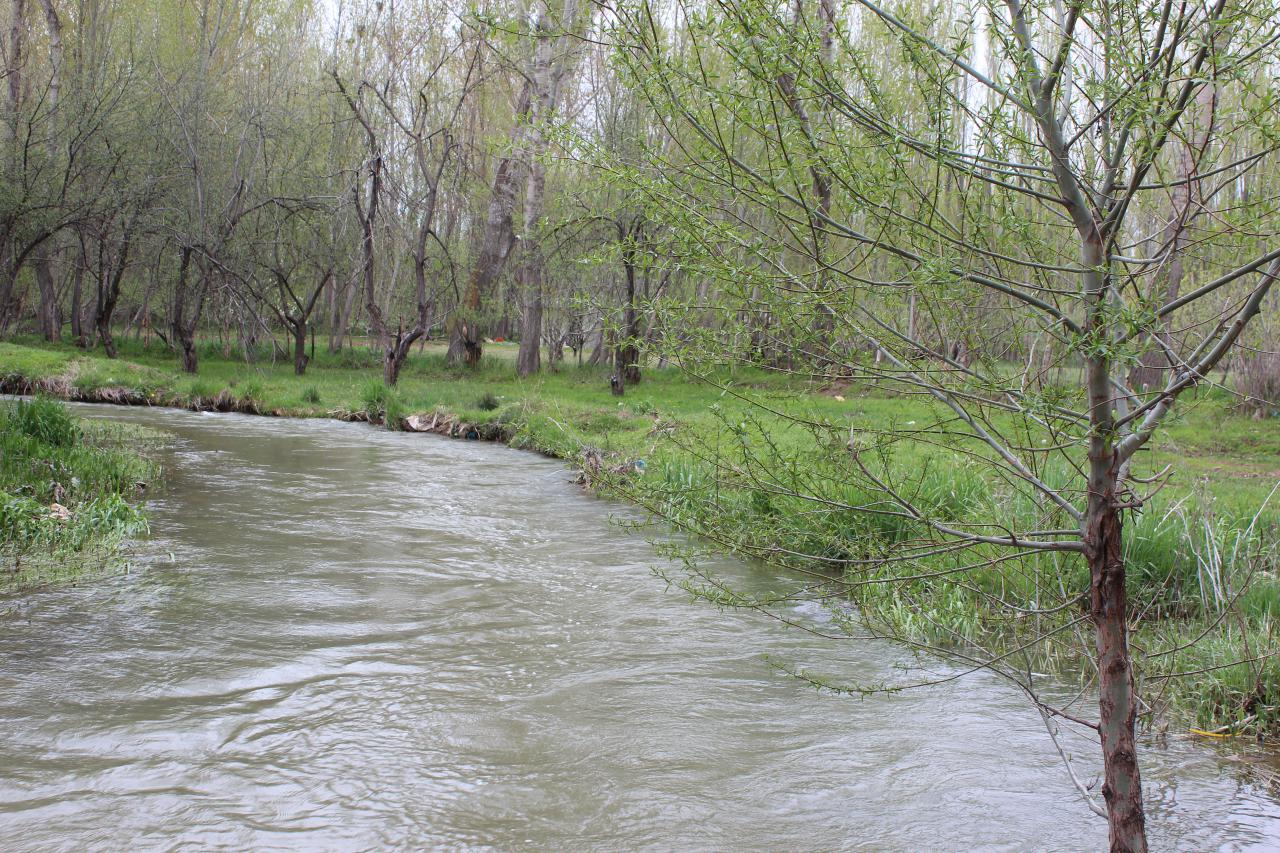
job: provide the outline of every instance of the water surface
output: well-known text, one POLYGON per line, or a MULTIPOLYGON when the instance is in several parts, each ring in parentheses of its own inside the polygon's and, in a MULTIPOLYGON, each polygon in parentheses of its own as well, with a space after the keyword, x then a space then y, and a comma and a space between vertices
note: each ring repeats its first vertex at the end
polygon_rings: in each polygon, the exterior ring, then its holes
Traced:
MULTIPOLYGON (((903 654, 885 644, 828 644, 757 616, 720 612, 666 588, 650 571, 658 561, 648 545, 609 524, 610 514, 628 510, 581 493, 559 462, 493 445, 377 431, 361 425, 86 406, 82 414, 153 424, 179 436, 163 457, 169 479, 151 506, 153 531, 142 566, 125 577, 0 602, 0 848, 6 851, 167 850, 1090 850, 1105 846, 1105 825, 1081 805, 1036 714, 1016 691, 992 676, 977 675, 922 692, 861 700, 817 693, 769 667, 765 653, 838 677, 873 682, 897 677, 903 654)), ((1280 832, 1278 801, 1228 757, 1178 740, 1145 754, 1155 849, 1269 849, 1280 832)), ((1095 744, 1069 739, 1086 776, 1094 773, 1095 744)), ((726 562, 747 584, 771 581, 726 562)))

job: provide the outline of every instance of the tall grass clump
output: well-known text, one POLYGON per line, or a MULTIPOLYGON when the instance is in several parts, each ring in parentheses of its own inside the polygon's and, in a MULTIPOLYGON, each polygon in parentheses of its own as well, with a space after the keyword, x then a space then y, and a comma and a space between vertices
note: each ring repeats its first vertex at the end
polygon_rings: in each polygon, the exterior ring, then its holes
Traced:
POLYGON ((42 398, 0 405, 0 591, 75 578, 95 568, 109 565, 121 542, 146 530, 146 519, 138 504, 144 489, 158 476, 158 467, 137 452, 147 439, 137 427, 104 423, 78 423, 61 403, 42 398))
POLYGON ((361 396, 364 411, 369 422, 382 425, 391 430, 398 430, 403 428, 406 410, 405 406, 397 391, 379 379, 369 381, 363 388, 361 396))
POLYGON ((80 437, 80 431, 64 405, 48 397, 39 396, 29 401, 20 401, 11 407, 4 418, 5 428, 51 447, 64 448, 73 446, 80 437))

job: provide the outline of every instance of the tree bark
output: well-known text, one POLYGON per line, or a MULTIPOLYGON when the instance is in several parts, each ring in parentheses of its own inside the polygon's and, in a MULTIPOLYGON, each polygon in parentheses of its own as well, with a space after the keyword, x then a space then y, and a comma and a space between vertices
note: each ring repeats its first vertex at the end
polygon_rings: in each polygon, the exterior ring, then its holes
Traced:
POLYGON ((626 285, 626 295, 622 328, 615 356, 615 365, 617 374, 626 385, 635 385, 641 381, 638 342, 641 338, 638 313, 636 309, 636 279, 635 246, 624 244, 623 257, 626 285))
MULTIPOLYGON (((836 319, 825 295, 829 282, 826 258, 829 243, 826 221, 831 214, 834 180, 829 169, 815 154, 814 159, 809 167, 814 209, 809 216, 810 242, 815 269, 812 292, 816 298, 816 326, 820 336, 817 343, 821 349, 829 349, 836 319)), ((818 75, 826 73, 834 67, 834 42, 836 13, 834 0, 815 0, 818 9, 819 51, 818 75)), ((776 82, 788 110, 800 125, 805 136, 816 150, 818 146, 814 140, 813 123, 797 91, 795 78, 790 73, 781 73, 776 82)), ((809 28, 805 10, 806 0, 793 0, 793 23, 797 30, 809 28)), ((818 352, 813 354, 819 362, 830 362, 830 352, 818 352)))
POLYGON ((304 375, 310 359, 306 351, 307 331, 308 325, 305 318, 295 319, 292 325, 294 341, 294 367, 295 375, 300 376, 304 375))
POLYGON ((1090 614, 1095 627, 1099 674, 1100 730, 1104 762, 1104 782, 1102 791, 1109 817, 1110 850, 1115 851, 1146 851, 1145 820, 1136 745, 1136 702, 1128 642, 1126 581, 1122 547, 1122 524, 1119 511, 1114 508, 1114 491, 1091 498, 1086 523, 1086 543, 1090 575, 1090 614))
POLYGON ((503 158, 496 171, 479 252, 470 274, 460 303, 455 311, 450 330, 450 344, 447 357, 450 362, 476 366, 483 355, 482 335, 479 316, 484 299, 491 290, 504 269, 515 242, 513 221, 515 202, 523 171, 521 159, 524 155, 522 142, 528 124, 533 85, 531 78, 525 81, 517 111, 517 149, 511 156, 503 158))
POLYGON ((174 342, 178 348, 182 371, 193 374, 198 371, 198 361, 195 343, 195 334, 202 311, 205 282, 203 273, 198 287, 191 318, 185 317, 192 248, 183 245, 180 255, 180 266, 178 279, 175 285, 171 326, 174 342))
POLYGON ((114 264, 108 265, 101 263, 95 318, 95 324, 101 342, 109 358, 117 358, 117 353, 111 326, 120 293, 123 275, 126 268, 131 247, 131 239, 127 231, 118 249, 114 264))
POLYGON ((329 341, 329 352, 338 353, 343 347, 343 340, 347 335, 359 288, 348 282, 347 288, 338 294, 337 308, 329 341))
POLYGON ((42 335, 48 342, 57 342, 60 338, 62 322, 57 297, 53 259, 45 253, 35 260, 34 267, 40 296, 39 319, 42 335))
MULTIPOLYGON (((49 56, 51 68, 46 100, 50 116, 50 128, 46 141, 46 149, 51 161, 58 155, 58 107, 60 98, 63 57, 62 23, 51 0, 40 0, 45 17, 49 40, 49 56)), ((55 265, 56 247, 49 247, 35 259, 35 271, 40 293, 40 321, 44 337, 51 342, 58 342, 62 324, 56 289, 57 274, 55 265)))
MULTIPOLYGON (((520 377, 528 376, 538 371, 541 365, 540 358, 543 306, 542 266, 540 259, 531 259, 523 274, 526 299, 523 314, 519 350, 517 358, 517 372, 520 377)), ((529 255, 539 254, 536 248, 529 255)))
MULTIPOLYGON (((1143 797, 1136 745, 1136 702, 1131 658, 1128 643, 1128 608, 1119 493, 1120 465, 1114 443, 1115 405, 1110 360, 1096 355, 1085 362, 1090 418, 1088 494, 1082 532, 1086 559, 1090 573, 1090 615, 1094 625, 1099 679, 1099 730, 1101 737, 1105 777, 1102 792, 1107 805, 1111 851, 1115 853, 1143 853, 1147 850, 1143 797)), ((1091 272, 1085 275, 1091 300, 1085 334, 1106 323, 1106 298, 1102 236, 1094 232, 1085 240, 1082 259, 1091 272)))
POLYGON ((82 348, 87 348, 89 342, 84 330, 83 303, 83 289, 84 267, 83 261, 77 263, 72 273, 72 289, 70 311, 71 328, 72 336, 76 345, 82 348))

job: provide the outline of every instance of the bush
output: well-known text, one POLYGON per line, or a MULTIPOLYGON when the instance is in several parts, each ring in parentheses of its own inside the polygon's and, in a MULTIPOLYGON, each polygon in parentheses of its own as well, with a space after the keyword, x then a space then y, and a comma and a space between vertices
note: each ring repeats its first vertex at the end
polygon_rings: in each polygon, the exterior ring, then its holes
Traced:
POLYGON ((478 399, 475 405, 479 410, 486 411, 493 411, 499 408, 500 404, 499 398, 491 392, 486 392, 483 396, 478 399))
POLYGON ((303 389, 301 396, 302 401, 311 404, 317 404, 321 403, 321 396, 317 386, 311 385, 303 389))

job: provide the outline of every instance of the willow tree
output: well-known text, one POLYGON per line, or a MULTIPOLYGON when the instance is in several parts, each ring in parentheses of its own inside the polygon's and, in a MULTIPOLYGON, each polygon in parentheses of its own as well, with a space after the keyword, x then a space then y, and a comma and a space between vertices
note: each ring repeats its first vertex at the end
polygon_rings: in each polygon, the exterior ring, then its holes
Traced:
MULTIPOLYGON (((928 630, 896 632, 904 642, 951 636, 937 651, 1008 676, 1036 702, 1052 734, 1067 720, 1098 738, 1104 767, 1101 805, 1079 784, 1088 805, 1108 820, 1112 850, 1146 850, 1146 829, 1135 730, 1141 704, 1129 627, 1146 609, 1131 602, 1125 530, 1173 471, 1151 471, 1141 455, 1190 393, 1205 384, 1261 310, 1280 270, 1280 226, 1275 193, 1256 177, 1276 168, 1276 90, 1270 56, 1280 21, 1270 0, 1178 4, 1161 0, 1112 0, 1102 3, 1009 0, 980 4, 971 18, 935 4, 799 1, 785 8, 758 0, 727 0, 709 6, 613 8, 618 62, 677 144, 633 167, 634 186, 650 195, 682 242, 686 271, 717 281, 720 321, 665 343, 691 370, 728 360, 876 385, 930 401, 926 425, 791 418, 817 438, 793 451, 774 412, 726 423, 727 443, 707 449, 717 485, 701 509, 678 493, 682 521, 710 537, 773 561, 841 570, 848 591, 892 588, 866 616, 874 628, 894 607, 928 630), (1092 716, 1046 700, 1033 682, 1030 649, 1053 643, 1087 662, 1098 704, 1092 716), (975 637, 932 617, 944 593, 958 590, 1004 624, 975 637), (795 536, 778 505, 834 519, 825 536, 795 536), (1168 223, 1171 198, 1192 198, 1201 208, 1192 238, 1168 223), (1159 348, 1160 382, 1134 389, 1128 375, 1152 348, 1159 348), (740 512, 728 511, 721 487, 745 491, 759 520, 743 533, 740 512), (1208 86, 1216 91, 1219 118, 1209 125, 1195 105, 1208 86), (1177 293, 1161 285, 1175 264, 1182 279, 1177 293), (1054 354, 1049 372, 1027 347, 1054 354)), ((776 601, 742 598, 697 567, 692 588, 718 601, 764 607, 776 601)), ((706 307, 671 300, 665 308, 674 322, 706 307)))

